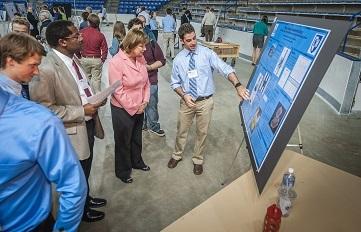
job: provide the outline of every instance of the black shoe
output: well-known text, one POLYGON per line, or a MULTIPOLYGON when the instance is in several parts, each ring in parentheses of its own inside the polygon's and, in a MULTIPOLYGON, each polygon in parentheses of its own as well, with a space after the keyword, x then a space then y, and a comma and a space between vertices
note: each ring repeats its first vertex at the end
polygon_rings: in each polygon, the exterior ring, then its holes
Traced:
POLYGON ((161 137, 165 136, 165 134, 164 130, 160 129, 158 131, 150 130, 149 129, 150 132, 155 134, 161 137))
POLYGON ((100 211, 98 211, 91 209, 89 209, 85 212, 84 213, 82 219, 82 221, 89 222, 94 222, 104 219, 105 215, 105 213, 100 211))
POLYGON ((107 203, 108 202, 104 199, 98 198, 93 198, 91 197, 88 203, 88 206, 91 208, 97 208, 105 206, 107 203))
POLYGON ((147 165, 145 166, 140 168, 136 167, 132 168, 135 169, 136 169, 144 171, 150 171, 150 167, 147 165))
POLYGON ((133 178, 132 177, 128 177, 126 178, 120 178, 121 181, 128 184, 128 183, 132 183, 133 182, 133 178))

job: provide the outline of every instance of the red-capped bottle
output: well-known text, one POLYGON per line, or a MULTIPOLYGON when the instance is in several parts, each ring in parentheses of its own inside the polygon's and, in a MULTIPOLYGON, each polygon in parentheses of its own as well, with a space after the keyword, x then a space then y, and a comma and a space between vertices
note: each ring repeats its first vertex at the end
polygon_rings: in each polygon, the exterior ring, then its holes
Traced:
POLYGON ((281 218, 282 214, 280 209, 275 205, 277 204, 273 204, 267 208, 267 211, 264 222, 264 227, 263 232, 275 232, 279 231, 281 223, 281 218))

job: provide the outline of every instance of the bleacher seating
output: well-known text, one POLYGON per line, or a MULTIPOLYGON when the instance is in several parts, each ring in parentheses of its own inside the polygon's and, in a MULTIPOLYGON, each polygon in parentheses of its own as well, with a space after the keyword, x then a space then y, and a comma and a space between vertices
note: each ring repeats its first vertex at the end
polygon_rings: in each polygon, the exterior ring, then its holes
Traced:
POLYGON ((135 13, 135 10, 137 6, 144 6, 148 9, 146 10, 154 11, 158 11, 161 7, 169 2, 169 0, 153 0, 137 1, 133 1, 130 0, 126 1, 120 1, 120 3, 118 9, 118 13, 126 13, 124 14, 131 13, 135 13))
MULTIPOLYGON (((92 9, 97 11, 101 10, 102 5, 104 4, 104 0, 76 0, 75 3, 75 8, 74 6, 74 0, 45 0, 44 3, 50 6, 54 3, 58 3, 56 4, 63 3, 67 3, 71 4, 72 8, 74 9, 74 8, 78 9, 79 10, 83 10, 88 6, 92 7, 92 9)), ((27 1, 23 0, 17 0, 13 1, 9 1, 7 2, 21 3, 25 3, 25 5, 27 1)), ((4 7, 1 0, 0 6, 0 10, 4 10, 4 7)))
POLYGON ((70 3, 73 9, 83 10, 88 6, 92 7, 93 10, 100 11, 103 4, 104 4, 104 0, 76 0, 75 3, 75 7, 74 4, 74 0, 48 0, 43 2, 51 6, 54 3, 70 3))
POLYGON ((180 18, 183 7, 191 10, 194 22, 201 22, 204 15, 206 6, 214 8, 215 14, 219 16, 218 26, 237 30, 252 31, 253 25, 264 15, 268 16, 270 28, 275 18, 281 15, 286 15, 323 18, 327 19, 348 20, 353 21, 353 25, 358 25, 347 38, 347 42, 345 47, 345 51, 355 56, 360 57, 361 39, 361 0, 282 0, 259 0, 237 1, 204 0, 202 1, 173 1, 161 9, 160 15, 165 15, 165 8, 171 8, 176 15, 180 18))

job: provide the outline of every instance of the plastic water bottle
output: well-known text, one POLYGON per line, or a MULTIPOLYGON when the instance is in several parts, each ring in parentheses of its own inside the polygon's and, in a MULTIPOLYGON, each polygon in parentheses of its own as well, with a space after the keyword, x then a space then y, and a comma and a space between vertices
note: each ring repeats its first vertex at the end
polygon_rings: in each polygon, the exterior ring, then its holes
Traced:
POLYGON ((289 215, 293 200, 297 197, 297 195, 294 189, 296 177, 295 178, 294 170, 293 168, 289 168, 287 172, 283 175, 281 186, 278 191, 279 193, 279 201, 278 203, 282 213, 282 216, 286 217, 289 215))

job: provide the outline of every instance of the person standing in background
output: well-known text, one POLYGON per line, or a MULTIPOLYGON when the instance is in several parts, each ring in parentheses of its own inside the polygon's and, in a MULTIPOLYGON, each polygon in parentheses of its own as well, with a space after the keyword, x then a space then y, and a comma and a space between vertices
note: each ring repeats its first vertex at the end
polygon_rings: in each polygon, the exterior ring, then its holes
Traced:
POLYGON ((101 23, 99 24, 103 25, 101 24, 106 21, 107 25, 106 23, 106 26, 109 26, 109 22, 107 16, 107 11, 104 5, 102 6, 101 17, 101 23))
POLYGON ((62 19, 61 18, 61 16, 59 12, 59 8, 55 6, 55 7, 52 8, 53 15, 53 19, 54 21, 62 19))
POLYGON ((174 45, 174 33, 176 30, 176 24, 173 16, 172 15, 172 10, 169 8, 167 8, 166 11, 167 15, 162 19, 163 33, 163 38, 165 45, 164 51, 165 51, 166 56, 169 55, 173 60, 175 56, 174 45))
POLYGON ((85 11, 89 13, 90 15, 92 12, 92 7, 88 6, 85 8, 85 11))
POLYGON ((252 60, 252 65, 255 65, 259 57, 261 49, 263 48, 264 40, 268 33, 268 29, 267 25, 268 21, 268 17, 267 16, 263 16, 261 20, 256 23, 255 24, 253 28, 253 34, 252 43, 253 47, 252 60))
POLYGON ((61 17, 58 19, 64 20, 68 20, 66 15, 65 10, 63 6, 59 6, 58 11, 59 9, 59 13, 61 17))
POLYGON ((144 17, 146 21, 145 22, 145 28, 146 26, 149 30, 150 29, 150 25, 149 27, 150 21, 150 16, 148 12, 147 12, 145 7, 143 5, 141 8, 141 12, 139 13, 137 17, 139 16, 143 16, 144 17))
POLYGON ((141 7, 139 6, 137 6, 135 10, 135 17, 139 17, 138 16, 141 11, 141 7))
POLYGON ((133 183, 133 178, 131 177, 132 169, 139 169, 143 171, 150 171, 150 167, 143 162, 142 153, 142 127, 144 116, 144 111, 149 101, 150 94, 149 85, 149 81, 147 73, 146 62, 143 56, 148 38, 146 34, 140 30, 131 28, 128 32, 122 42, 122 47, 116 55, 109 61, 109 84, 111 85, 117 81, 120 81, 120 85, 112 95, 111 102, 111 108, 115 147, 115 174, 123 183, 133 183))
POLYGON ((33 14, 33 10, 31 6, 30 5, 27 9, 27 16, 26 16, 28 21, 29 21, 31 25, 30 31, 31 37, 32 35, 35 39, 39 34, 38 26, 37 26, 39 21, 36 18, 33 14))
POLYGON ((190 12, 187 8, 187 11, 186 9, 181 17, 181 25, 185 24, 186 23, 190 23, 190 20, 192 20, 192 17, 190 12))
MULTIPOLYGON (((147 67, 149 82, 150 80, 150 96, 149 103, 146 108, 144 114, 143 130, 148 130, 153 133, 159 136, 165 136, 165 133, 163 129, 161 129, 159 121, 158 104, 158 69, 165 65, 166 61, 164 57, 163 53, 158 43, 154 40, 146 33, 148 37, 148 41, 146 45, 146 49, 144 53, 144 57, 147 63, 146 67, 147 67)), ((144 30, 144 20, 144 16, 138 16, 140 17, 131 20, 128 24, 129 29, 135 29, 144 30)))
POLYGON ((206 7, 206 12, 202 20, 201 24, 203 28, 205 36, 206 42, 213 41, 213 36, 214 26, 216 23, 216 17, 214 13, 214 9, 212 8, 206 7))
POLYGON ((15 32, 20 33, 30 34, 30 24, 28 20, 24 17, 15 17, 11 22, 11 32, 15 32))
POLYGON ((157 42, 158 39, 158 23, 156 19, 156 16, 157 18, 156 12, 151 12, 150 24, 150 28, 153 33, 157 42))
POLYGON ((123 22, 119 21, 118 21, 114 23, 113 34, 112 44, 110 48, 109 49, 109 53, 113 56, 118 53, 119 49, 124 38, 126 34, 125 26, 124 26, 123 22))
POLYGON ((89 27, 88 27, 79 31, 83 36, 83 45, 81 53, 81 63, 83 68, 87 75, 87 77, 94 92, 98 94, 101 90, 101 86, 102 68, 105 61, 107 57, 108 52, 108 48, 104 34, 100 32, 99 26, 100 24, 100 18, 95 14, 89 14, 88 19, 89 27))
POLYGON ((88 18, 89 14, 87 11, 83 11, 81 15, 83 20, 80 24, 79 26, 79 30, 81 30, 89 26, 88 22, 88 18))

